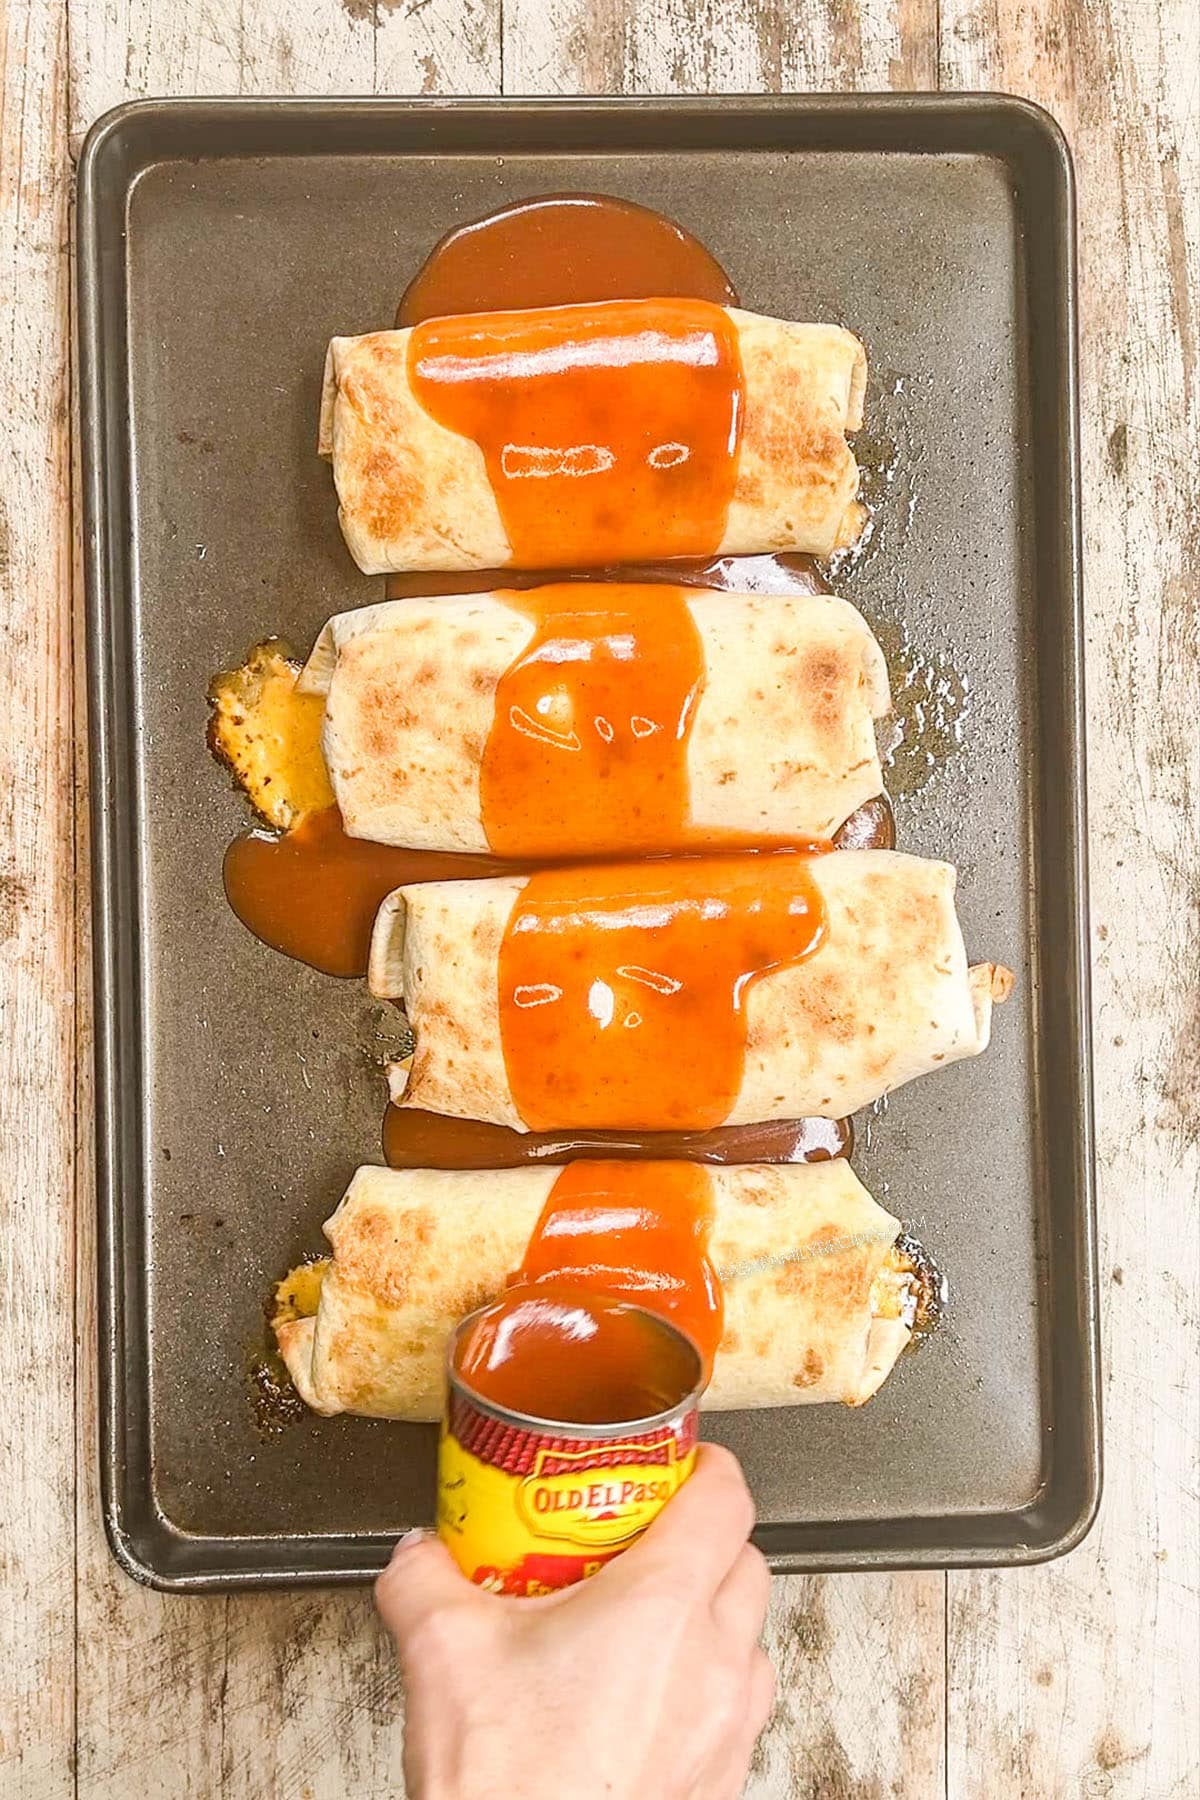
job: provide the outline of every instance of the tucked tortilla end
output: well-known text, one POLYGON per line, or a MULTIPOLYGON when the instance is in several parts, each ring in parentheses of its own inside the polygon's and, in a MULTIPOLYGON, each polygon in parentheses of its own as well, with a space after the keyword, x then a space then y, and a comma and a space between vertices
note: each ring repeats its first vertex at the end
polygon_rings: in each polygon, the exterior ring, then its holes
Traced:
POLYGON ((312 1380, 314 1337, 321 1290, 332 1260, 327 1256, 297 1265, 278 1283, 274 1292, 271 1323, 278 1350, 294 1387, 305 1404, 315 1411, 328 1415, 341 1410, 339 1406, 326 1404, 319 1395, 312 1380))
POLYGON ((299 671, 296 681, 296 691, 298 695, 321 696, 323 701, 328 692, 337 659, 337 649, 334 629, 336 621, 331 619, 324 626, 318 636, 307 659, 299 671))
POLYGON ((911 1339, 911 1330, 903 1319, 877 1318, 872 1321, 867 1342, 861 1379, 856 1392, 846 1395, 846 1403, 853 1407, 864 1405, 874 1396, 890 1374, 900 1356, 908 1346, 911 1339))
POLYGON ((846 413, 845 430, 850 433, 856 433, 862 428, 868 375, 868 362, 865 348, 859 339, 854 338, 855 354, 850 373, 850 382, 846 413))
POLYGON ((401 1105, 409 1082, 413 1058, 409 1057, 388 1063, 386 1070, 390 1100, 393 1105, 401 1105))
POLYGON ((378 911, 373 928, 368 961, 367 982, 370 993, 378 998, 401 1000, 404 994, 403 960, 407 927, 407 900, 403 889, 396 889, 385 897, 378 911))
POLYGON ((333 339, 328 345, 324 363, 317 440, 317 455, 331 459, 333 452, 333 427, 334 411, 337 394, 337 378, 335 364, 335 346, 339 340, 333 339))
POLYGON ((990 993, 993 1004, 1002 1004, 1008 1000, 1015 988, 1015 975, 1013 971, 1000 964, 981 965, 990 971, 990 993))
POLYGON ((1013 974, 1001 965, 983 963, 970 966, 968 977, 976 1027, 975 1051, 981 1052, 987 1049, 990 1039, 993 1004, 1002 1004, 1011 994, 1013 986, 1013 974))
POLYGON ((277 1347, 294 1388, 304 1404, 317 1413, 330 1416, 343 1410, 339 1405, 326 1403, 318 1393, 312 1381, 313 1352, 316 1322, 314 1317, 278 1322, 274 1328, 277 1347))
POLYGON ((846 509, 838 526, 832 549, 839 550, 852 547, 860 538, 867 522, 868 514, 866 506, 858 500, 852 500, 846 509))
POLYGON ((257 644, 240 667, 217 673, 209 687, 208 745, 213 755, 225 766, 262 820, 277 830, 290 831, 305 815, 331 807, 335 802, 320 745, 325 701, 298 688, 299 665, 287 655, 285 647, 276 639, 257 644))

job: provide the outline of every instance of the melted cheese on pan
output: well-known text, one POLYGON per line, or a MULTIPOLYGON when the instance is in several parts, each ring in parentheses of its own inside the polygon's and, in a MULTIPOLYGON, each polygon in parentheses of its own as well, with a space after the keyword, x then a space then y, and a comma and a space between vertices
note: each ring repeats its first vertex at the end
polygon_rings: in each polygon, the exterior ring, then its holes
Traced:
POLYGON ((325 696, 298 694, 294 689, 300 666, 288 658, 277 641, 257 645, 241 667, 217 674, 210 687, 209 746, 215 756, 229 768, 235 782, 264 821, 278 830, 290 830, 307 814, 331 807, 335 803, 320 746, 325 696))
POLYGON ((294 1267, 278 1284, 274 1293, 271 1321, 273 1326, 315 1316, 318 1309, 322 1284, 332 1258, 323 1257, 294 1267))

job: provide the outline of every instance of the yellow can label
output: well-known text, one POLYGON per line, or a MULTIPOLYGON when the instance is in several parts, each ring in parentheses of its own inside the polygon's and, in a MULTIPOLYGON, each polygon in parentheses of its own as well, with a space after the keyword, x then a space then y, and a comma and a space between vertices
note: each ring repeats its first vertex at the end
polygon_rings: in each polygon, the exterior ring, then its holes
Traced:
POLYGON ((482 1417, 458 1396, 451 1423, 444 1423, 439 1450, 438 1529, 459 1565, 473 1581, 499 1592, 524 1595, 546 1592, 588 1577, 639 1536, 691 1472, 695 1457, 695 1411, 649 1435, 625 1441, 544 1439, 526 1428, 477 1429, 482 1417))

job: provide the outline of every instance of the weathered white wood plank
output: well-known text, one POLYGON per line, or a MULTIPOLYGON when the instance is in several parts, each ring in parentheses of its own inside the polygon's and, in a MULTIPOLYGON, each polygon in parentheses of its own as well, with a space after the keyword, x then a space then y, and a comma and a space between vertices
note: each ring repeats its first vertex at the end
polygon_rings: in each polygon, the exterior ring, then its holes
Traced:
POLYGON ((67 216, 65 9, 60 0, 32 0, 0 14, 0 368, 5 385, 4 430, 0 437, 0 1075, 0 1239, 7 1247, 0 1302, 6 1395, 0 1419, 0 1588, 0 1792, 40 1800, 72 1793, 74 1685, 73 1350, 73 1135, 70 1070, 73 1052, 75 975, 74 932, 67 323, 67 216))
POLYGON ((801 5, 785 0, 507 0, 504 9, 504 91, 509 94, 568 93, 671 93, 913 88, 936 86, 936 8, 933 0, 825 0, 801 5))
POLYGON ((766 1640, 777 1674, 777 1700, 771 1722, 756 1747, 745 1800, 930 1800, 944 1792, 944 1576, 881 1576, 794 1577, 775 1580, 766 1640))
POLYGON ((386 0, 379 5, 376 44, 375 92, 382 95, 482 95, 499 93, 501 78, 501 5, 496 0, 386 0))
POLYGON ((1196 1001, 1200 948, 1200 562, 1200 380, 1197 369, 1197 239, 1200 232, 1200 15, 1191 0, 1108 0, 1016 8, 945 0, 941 68, 945 85, 1008 88, 1043 101, 1073 139, 1081 200, 1082 384, 1098 1135, 1105 1332, 1106 1489, 1100 1522, 1089 1541, 1064 1563, 1024 1573, 950 1576, 949 1792, 959 1800, 1015 1800, 1019 1796, 1186 1796, 1200 1791, 1197 1733, 1198 1275, 1200 1029, 1196 1001))
POLYGON ((371 93, 375 87, 375 0, 173 0, 164 6, 155 0, 69 0, 71 131, 75 143, 99 115, 126 99, 173 95, 371 93))
MULTIPOLYGON (((401 1695, 393 1657, 363 1592, 182 1599, 137 1588, 113 1564, 102 1536, 97 1481, 91 1090, 87 1078, 80 1081, 79 1444, 79 1648, 78 1793, 87 1800, 158 1800, 259 1800, 268 1795, 325 1800, 400 1795, 401 1695)), ((95 116, 121 100, 155 94, 226 93, 469 92, 499 86, 498 16, 485 0, 408 0, 402 8, 371 0, 310 0, 239 5, 236 0, 191 0, 164 8, 145 0, 71 0, 72 125, 77 140, 95 116)), ((90 1066, 89 1011, 82 1017, 79 1068, 90 1066)), ((80 966, 89 967, 85 908, 80 916, 80 966)), ((85 739, 78 736, 80 779, 86 781, 85 739)), ((86 830, 81 827, 80 864, 87 856, 86 830)))

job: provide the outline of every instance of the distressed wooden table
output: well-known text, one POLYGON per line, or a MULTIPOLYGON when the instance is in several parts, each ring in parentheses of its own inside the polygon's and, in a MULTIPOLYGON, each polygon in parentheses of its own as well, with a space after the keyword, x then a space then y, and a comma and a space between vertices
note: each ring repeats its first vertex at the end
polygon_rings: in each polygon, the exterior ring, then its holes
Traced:
POLYGON ((69 246, 72 157, 90 120, 124 97, 171 93, 559 93, 992 87, 1032 96, 1055 112, 1073 140, 1081 186, 1085 514, 1098 1126, 1105 1330, 1106 1492, 1100 1522, 1082 1549, 1058 1564, 1024 1571, 778 1580, 769 1629, 780 1682, 778 1710, 757 1751, 749 1794, 835 1800, 1137 1796, 1163 1800, 1200 1794, 1196 1698, 1200 1091, 1200 381, 1197 271, 1200 224, 1200 13, 1195 0, 14 0, 0 0, 0 377, 5 395, 0 502, 0 1005, 0 1120, 3 1606, 0 1610, 0 1793, 29 1797, 400 1796, 400 1690, 365 1593, 178 1599, 139 1589, 118 1572, 103 1544, 96 1489, 85 732, 80 585, 73 567, 69 246))

